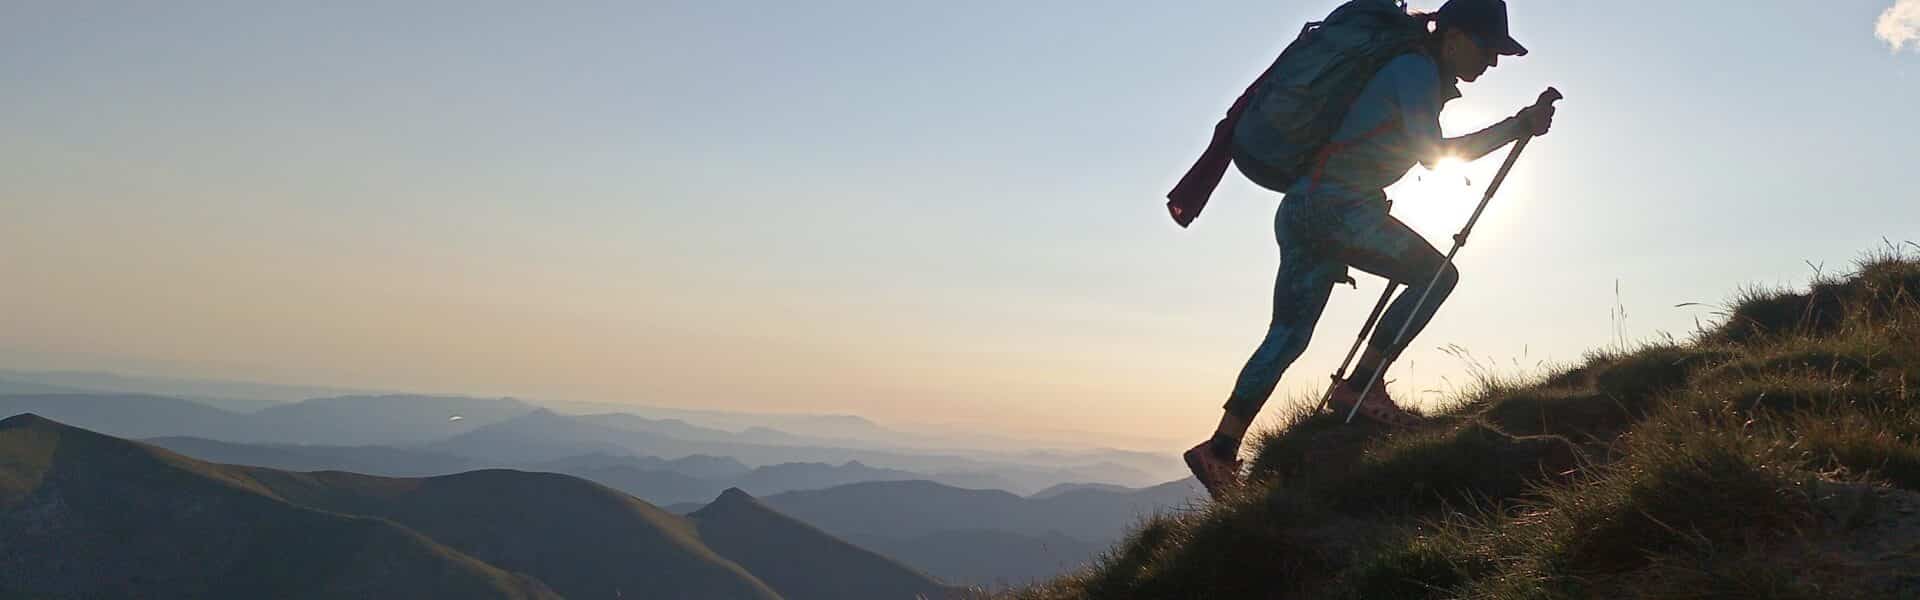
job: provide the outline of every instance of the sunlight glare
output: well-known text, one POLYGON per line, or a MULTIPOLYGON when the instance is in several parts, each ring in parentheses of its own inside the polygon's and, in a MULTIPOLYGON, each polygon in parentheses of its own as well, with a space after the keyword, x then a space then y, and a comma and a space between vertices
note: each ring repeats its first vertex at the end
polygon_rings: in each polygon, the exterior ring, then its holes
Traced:
POLYGON ((1464 224, 1484 183, 1469 174, 1471 170, 1467 164, 1455 158, 1444 158, 1432 171, 1418 164, 1401 180, 1385 191, 1393 201, 1392 214, 1444 250, 1445 246, 1440 244, 1464 224))

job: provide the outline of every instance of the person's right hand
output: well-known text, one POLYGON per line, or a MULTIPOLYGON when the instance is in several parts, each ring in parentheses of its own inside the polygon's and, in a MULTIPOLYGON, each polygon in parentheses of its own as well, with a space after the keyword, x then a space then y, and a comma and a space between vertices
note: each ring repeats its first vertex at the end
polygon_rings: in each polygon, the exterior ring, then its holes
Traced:
POLYGON ((1545 135, 1550 130, 1555 112, 1555 107, 1550 103, 1541 103, 1521 110, 1515 117, 1521 122, 1521 129, 1523 133, 1533 136, 1545 135))

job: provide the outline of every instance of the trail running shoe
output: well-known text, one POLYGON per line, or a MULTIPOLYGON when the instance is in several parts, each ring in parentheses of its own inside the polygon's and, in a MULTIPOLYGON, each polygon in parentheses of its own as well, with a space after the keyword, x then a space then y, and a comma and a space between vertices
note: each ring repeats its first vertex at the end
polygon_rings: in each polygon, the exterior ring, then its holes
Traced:
MULTIPOLYGON (((1358 411, 1358 415, 1379 423, 1396 427, 1411 427, 1421 423, 1422 418, 1398 406, 1387 392, 1385 382, 1377 381, 1372 385, 1358 411)), ((1353 406, 1360 396, 1360 392, 1351 388, 1345 380, 1335 385, 1329 404, 1343 417, 1353 406)))
POLYGON ((1242 462, 1238 460, 1227 460, 1216 455, 1210 448, 1210 441, 1204 441, 1184 453, 1183 457, 1192 472, 1213 499, 1219 500, 1227 490, 1239 484, 1242 462))

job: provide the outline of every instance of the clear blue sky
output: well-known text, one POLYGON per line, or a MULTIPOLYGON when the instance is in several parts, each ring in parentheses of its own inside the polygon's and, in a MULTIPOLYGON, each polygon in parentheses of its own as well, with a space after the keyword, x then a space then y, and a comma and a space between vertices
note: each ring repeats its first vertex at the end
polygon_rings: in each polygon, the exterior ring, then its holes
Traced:
MULTIPOLYGON (((1277 195, 1230 177, 1192 230, 1167 219, 1161 197, 1199 152, 1220 112, 1306 21, 1325 14, 1335 2, 757 2, 654 0, 640 3, 254 3, 15 3, 0 8, 0 150, 0 367, 101 368, 176 375, 761 410, 813 410, 1024 429, 1060 428, 1181 440, 1202 435, 1266 324, 1276 254, 1270 226, 1277 195)), ((1920 50, 1896 51, 1875 26, 1894 0, 1729 3, 1512 0, 1514 34, 1533 51, 1469 85, 1443 118, 1456 135, 1511 114, 1550 84, 1566 92, 1554 133, 1531 146, 1460 259, 1464 282, 1401 369, 1403 396, 1459 382, 1465 363, 1434 348, 1454 343, 1511 371, 1612 343, 1616 280, 1631 338, 1687 333, 1706 311, 1672 305, 1726 300, 1739 285, 1800 283, 1818 263, 1834 271, 1882 241, 1920 238, 1912 170, 1920 145, 1920 50)), ((1499 154, 1453 173, 1402 182, 1398 212, 1443 249, 1498 164, 1499 154)), ((1287 375, 1276 405, 1320 386, 1380 288, 1366 277, 1361 290, 1338 292, 1308 355, 1287 375)), ((1901 41, 1914 20, 1879 28, 1901 41)))

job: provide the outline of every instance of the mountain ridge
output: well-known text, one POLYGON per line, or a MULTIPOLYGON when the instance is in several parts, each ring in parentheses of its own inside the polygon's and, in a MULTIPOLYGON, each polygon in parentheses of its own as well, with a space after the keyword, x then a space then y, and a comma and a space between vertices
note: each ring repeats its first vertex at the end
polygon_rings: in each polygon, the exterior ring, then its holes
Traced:
POLYGON ((0 592, 29 596, 106 595, 118 590, 163 596, 323 598, 373 593, 414 597, 450 593, 479 598, 559 598, 550 588, 523 574, 506 572, 387 521, 310 509, 283 502, 246 481, 177 454, 60 424, 32 413, 0 419, 0 549, 0 592), (300 549, 289 553, 254 552, 260 545, 300 549), (110 539, 92 532, 114 530, 110 539))

